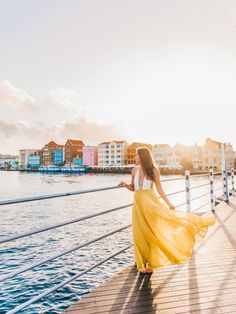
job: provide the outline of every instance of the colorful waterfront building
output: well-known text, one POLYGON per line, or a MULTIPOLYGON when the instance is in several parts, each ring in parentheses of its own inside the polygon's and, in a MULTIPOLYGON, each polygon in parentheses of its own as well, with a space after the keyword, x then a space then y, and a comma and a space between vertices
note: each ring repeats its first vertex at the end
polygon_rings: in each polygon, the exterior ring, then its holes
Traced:
POLYGON ((171 151, 176 154, 178 156, 180 156, 181 164, 185 170, 200 170, 202 169, 198 167, 201 167, 201 158, 199 155, 201 152, 201 147, 197 146, 196 144, 194 145, 185 145, 179 143, 175 144, 171 151))
POLYGON ((73 163, 73 159, 76 158, 82 158, 83 156, 83 147, 85 146, 82 140, 80 140, 68 139, 65 145, 65 162, 66 164, 70 164, 73 163))
POLYGON ((83 165, 90 166, 94 166, 98 165, 98 147, 96 146, 84 146, 83 149, 83 165))
POLYGON ((53 160, 54 154, 53 152, 56 150, 62 150, 64 149, 64 145, 58 144, 53 141, 51 141, 43 147, 41 151, 41 164, 45 166, 49 165, 53 165, 54 163, 54 158, 53 160))
MULTIPOLYGON (((210 139, 212 138, 207 138, 203 147, 202 152, 202 170, 208 170, 212 167, 214 171, 221 171, 221 142, 210 139)), ((227 166, 228 170, 229 169, 235 165, 235 154, 233 148, 233 146, 229 143, 225 143, 225 159, 227 166)))
POLYGON ((29 168, 33 170, 37 170, 41 163, 41 155, 42 151, 40 150, 38 150, 36 151, 29 156, 28 157, 27 168, 29 168))
POLYGON ((83 165, 83 158, 79 157, 75 157, 75 159, 74 157, 72 163, 75 165, 83 165))
POLYGON ((173 169, 178 169, 182 168, 181 161, 181 160, 180 156, 175 154, 176 153, 172 153, 168 155, 167 154, 166 166, 173 169))
POLYGON ((38 151, 40 150, 38 149, 20 149, 19 152, 19 158, 18 169, 25 170, 23 169, 27 169, 28 165, 28 160, 29 156, 33 154, 38 151))
POLYGON ((152 145, 150 144, 142 143, 138 142, 134 142, 128 146, 127 149, 125 160, 125 164, 130 165, 135 165, 136 161, 135 162, 135 157, 137 148, 141 147, 145 147, 151 150, 152 152, 152 145))
POLYGON ((168 144, 155 144, 153 147, 152 151, 154 160, 157 165, 167 165, 167 160, 168 156, 172 154, 173 152, 171 146, 168 144))
POLYGON ((125 141, 110 141, 106 142, 103 142, 98 145, 98 166, 124 166, 125 164, 125 160, 127 151, 128 143, 125 141))
POLYGON ((63 149, 59 149, 53 150, 53 164, 59 166, 63 165, 64 159, 64 149, 62 148, 63 149))

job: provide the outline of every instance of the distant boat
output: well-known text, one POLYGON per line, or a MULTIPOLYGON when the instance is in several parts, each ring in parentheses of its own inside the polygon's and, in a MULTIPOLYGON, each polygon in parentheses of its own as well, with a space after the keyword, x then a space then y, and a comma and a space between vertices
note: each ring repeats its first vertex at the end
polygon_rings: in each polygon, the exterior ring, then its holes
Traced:
POLYGON ((50 165, 46 166, 40 166, 38 169, 39 172, 48 173, 57 173, 61 171, 60 167, 58 166, 53 165, 50 165))
POLYGON ((78 165, 66 165, 61 167, 61 172, 64 173, 84 173, 86 170, 86 166, 78 165))

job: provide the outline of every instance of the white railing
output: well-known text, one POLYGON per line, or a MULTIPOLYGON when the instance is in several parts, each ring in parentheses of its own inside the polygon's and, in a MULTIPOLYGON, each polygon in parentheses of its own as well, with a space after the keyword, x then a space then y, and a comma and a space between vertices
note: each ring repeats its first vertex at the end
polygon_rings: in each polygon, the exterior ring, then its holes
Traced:
MULTIPOLYGON (((230 172, 223 169, 222 174, 221 172, 213 173, 213 170, 206 174, 194 175, 191 176, 189 170, 186 171, 184 177, 178 177, 170 179, 164 179, 160 182, 169 182, 181 180, 185 183, 185 188, 168 194, 166 195, 170 197, 180 193, 185 193, 185 201, 174 206, 177 208, 186 205, 186 212, 195 212, 209 204, 209 210, 214 211, 218 201, 229 201, 229 195, 234 195, 234 169, 232 168, 230 172), (196 209, 192 210, 192 204, 194 201, 207 196, 209 194, 209 200, 196 209), (208 178, 208 182, 206 183, 191 187, 191 178, 200 178, 204 177, 208 178), (200 195, 193 198, 191 196, 192 191, 209 185, 209 190, 200 195), (228 176, 229 172, 231 177, 231 189, 229 192, 228 176), (219 190, 223 191, 218 197, 215 193, 219 190), (220 187, 216 186, 219 182, 222 183, 220 187), (216 175, 221 177, 219 179, 215 179, 216 175)), ((4 275, 0 276, 0 282, 4 282, 34 268, 45 264, 91 244, 126 229, 131 227, 131 224, 127 224, 117 229, 102 235, 88 242, 83 243, 70 248, 59 253, 57 253, 48 258, 44 258, 15 270, 4 275)), ((112 212, 114 212, 132 206, 132 202, 118 207, 74 219, 40 228, 38 228, 13 235, 0 238, 0 244, 6 243, 37 234, 57 228, 89 219, 112 212)), ((98 262, 92 266, 80 272, 66 280, 46 290, 35 297, 30 299, 26 302, 19 305, 6 313, 16 313, 27 307, 49 294, 64 286, 93 269, 132 247, 132 242, 129 245, 98 262)), ((61 193, 22 198, 0 201, 0 206, 4 206, 26 202, 39 201, 49 199, 89 193, 91 193, 121 188, 117 186, 111 186, 109 187, 61 193)))

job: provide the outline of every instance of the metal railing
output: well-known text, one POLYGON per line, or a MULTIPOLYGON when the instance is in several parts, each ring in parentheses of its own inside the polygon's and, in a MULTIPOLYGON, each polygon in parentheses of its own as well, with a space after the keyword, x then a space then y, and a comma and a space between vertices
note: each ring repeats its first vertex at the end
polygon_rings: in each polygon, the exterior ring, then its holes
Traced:
MULTIPOLYGON (((218 172, 213 173, 213 170, 206 174, 194 175, 190 176, 190 171, 187 170, 184 177, 179 177, 161 180, 161 182, 168 182, 180 180, 183 180, 185 184, 185 188, 168 194, 167 197, 177 195, 175 194, 185 193, 185 201, 174 206, 177 208, 186 205, 187 212, 194 212, 210 204, 211 211, 215 211, 216 200, 220 198, 215 195, 215 191, 223 190, 222 199, 227 201, 230 195, 234 195, 234 170, 232 167, 231 171, 222 171, 222 174, 218 172), (209 201, 205 203, 192 211, 191 207, 192 202, 206 196, 209 195, 209 201), (204 177, 208 178, 208 182, 206 183, 191 187, 190 182, 191 178, 199 178, 204 177), (206 187, 209 186, 209 191, 195 197, 191 199, 191 191, 206 187), (231 189, 228 193, 228 176, 229 172, 231 176, 231 189), (216 187, 215 184, 221 182, 222 182, 222 187, 216 187), (213 177, 217 175, 221 175, 221 178, 216 180, 213 177), (227 200, 223 198, 227 196, 227 200)), ((68 249, 53 255, 51 257, 42 259, 22 267, 0 277, 0 282, 4 282, 17 276, 25 272, 64 256, 114 234, 122 231, 131 227, 131 224, 127 224, 117 229, 102 235, 82 244, 78 244, 68 249)), ((40 228, 37 228, 14 235, 12 235, 0 238, 0 244, 6 243, 37 234, 89 219, 126 208, 131 207, 132 203, 127 204, 99 212, 59 223, 40 228)), ((102 264, 132 247, 132 242, 130 244, 116 252, 96 263, 90 267, 80 272, 66 280, 43 292, 29 300, 21 304, 8 312, 9 313, 16 313, 25 308, 49 294, 64 286, 102 264)), ((11 205, 26 202, 39 201, 47 199, 63 197, 88 193, 99 192, 109 190, 118 189, 121 187, 115 186, 111 186, 109 187, 76 191, 46 195, 0 201, 1 206, 11 205)))

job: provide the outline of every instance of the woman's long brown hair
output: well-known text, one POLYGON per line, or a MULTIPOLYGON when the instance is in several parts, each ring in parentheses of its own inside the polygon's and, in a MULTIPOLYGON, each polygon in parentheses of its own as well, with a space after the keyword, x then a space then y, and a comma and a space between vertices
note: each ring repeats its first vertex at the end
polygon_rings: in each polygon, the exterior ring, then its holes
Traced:
POLYGON ((137 150, 137 152, 140 158, 140 161, 142 169, 147 178, 154 181, 155 180, 154 169, 158 170, 157 171, 160 176, 160 172, 158 168, 155 164, 153 160, 151 152, 148 148, 144 147, 139 147, 137 150))

